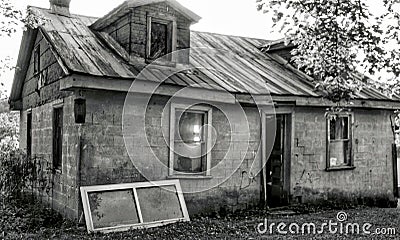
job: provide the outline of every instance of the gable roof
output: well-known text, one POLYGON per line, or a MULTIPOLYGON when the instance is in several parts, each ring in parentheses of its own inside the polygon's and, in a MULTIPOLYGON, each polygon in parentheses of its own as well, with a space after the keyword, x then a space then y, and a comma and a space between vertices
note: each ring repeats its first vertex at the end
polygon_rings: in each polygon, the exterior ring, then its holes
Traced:
POLYGON ((129 13, 130 9, 142 6, 164 2, 168 4, 184 16, 189 19, 194 23, 196 23, 202 18, 196 14, 182 5, 178 2, 174 0, 127 0, 119 6, 103 17, 99 19, 91 25, 91 28, 95 30, 101 30, 121 17, 129 13))
MULTIPOLYGON (((171 76, 165 83, 182 86, 190 86, 197 85, 207 89, 225 90, 234 93, 248 93, 260 95, 268 94, 282 96, 320 97, 314 90, 314 86, 310 77, 290 65, 287 61, 275 54, 264 53, 260 48, 270 42, 266 40, 192 31, 191 33, 190 66, 196 69, 195 73, 179 72, 171 76)), ((124 79, 135 79, 146 66, 145 61, 132 61, 127 52, 108 34, 91 30, 89 26, 96 22, 96 18, 74 15, 68 17, 53 14, 49 9, 31 8, 35 12, 50 20, 45 25, 40 27, 40 31, 52 47, 53 52, 58 58, 61 65, 69 75, 74 73, 104 77, 112 81, 113 78, 124 79)), ((20 53, 18 64, 21 70, 16 72, 10 97, 10 101, 18 101, 21 97, 22 85, 25 77, 23 65, 29 56, 20 53)), ((361 99, 390 100, 399 100, 399 98, 392 99, 373 88, 363 90, 357 98, 361 99)), ((159 66, 153 66, 148 73, 151 80, 160 81, 160 72, 171 71, 177 71, 173 67, 159 66)), ((25 35, 20 52, 31 52, 29 41, 34 41, 34 30, 28 30, 25 35)))

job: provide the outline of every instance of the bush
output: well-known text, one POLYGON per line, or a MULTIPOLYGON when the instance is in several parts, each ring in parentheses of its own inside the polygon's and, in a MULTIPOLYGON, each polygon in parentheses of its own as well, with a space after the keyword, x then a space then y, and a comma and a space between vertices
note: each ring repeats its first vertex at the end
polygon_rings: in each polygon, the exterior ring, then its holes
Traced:
POLYGON ((1 144, 0 147, 0 198, 4 201, 13 197, 18 197, 20 194, 28 185, 32 181, 33 169, 33 165, 31 161, 27 158, 26 154, 18 149, 14 148, 13 143, 9 144, 1 144))
POLYGON ((4 201, 8 200, 13 197, 18 196, 29 183, 33 174, 33 164, 27 157, 25 153, 18 149, 19 145, 18 139, 19 137, 19 131, 18 126, 19 118, 17 113, 1 113, 0 116, 0 198, 3 202, 4 207, 4 201))

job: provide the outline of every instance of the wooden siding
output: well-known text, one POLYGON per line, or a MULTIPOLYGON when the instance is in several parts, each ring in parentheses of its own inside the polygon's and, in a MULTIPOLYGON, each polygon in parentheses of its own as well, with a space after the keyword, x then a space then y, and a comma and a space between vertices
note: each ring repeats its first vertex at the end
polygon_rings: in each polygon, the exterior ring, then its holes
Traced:
MULTIPOLYGON (((190 47, 190 27, 191 21, 179 12, 171 8, 165 3, 159 3, 139 7, 132 9, 127 13, 105 28, 101 31, 108 33, 112 37, 131 55, 142 58, 146 58, 147 32, 147 13, 160 13, 166 16, 175 17, 177 21, 177 44, 176 49, 178 50, 185 49, 190 47)), ((189 53, 184 59, 180 59, 176 62, 182 62, 187 63, 189 60, 189 53)))
POLYGON ((62 98, 68 94, 59 91, 59 79, 66 76, 63 70, 59 64, 48 43, 41 33, 38 33, 33 49, 40 48, 40 67, 39 72, 35 73, 34 70, 34 54, 31 54, 31 58, 23 85, 22 91, 23 107, 24 109, 33 108, 56 99, 62 98), (43 83, 40 87, 39 80, 43 83))

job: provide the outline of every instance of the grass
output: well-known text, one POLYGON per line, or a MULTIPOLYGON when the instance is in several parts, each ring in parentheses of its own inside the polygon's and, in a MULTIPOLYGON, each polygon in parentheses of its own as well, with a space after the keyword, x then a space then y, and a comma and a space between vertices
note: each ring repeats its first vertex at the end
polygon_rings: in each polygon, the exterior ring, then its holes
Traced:
POLYGON ((269 239, 382 239, 400 239, 400 209, 378 208, 357 208, 344 210, 349 218, 343 223, 357 223, 361 226, 366 223, 371 223, 370 231, 374 233, 377 228, 396 228, 396 235, 373 235, 361 234, 357 235, 333 234, 325 226, 325 234, 301 234, 301 228, 299 234, 278 234, 276 227, 273 234, 268 233, 262 234, 258 233, 257 226, 268 218, 269 227, 272 223, 278 224, 282 222, 288 226, 293 223, 300 225, 307 223, 314 223, 317 227, 330 221, 338 222, 337 217, 339 210, 335 210, 304 208, 302 209, 296 208, 296 212, 255 210, 241 212, 223 217, 201 217, 193 218, 191 222, 174 224, 158 228, 135 230, 119 233, 114 233, 106 235, 100 234, 88 234, 84 226, 62 219, 60 215, 48 209, 41 208, 36 204, 18 201, 4 206, 0 211, 0 238, 9 239, 258 239, 262 238, 269 239))

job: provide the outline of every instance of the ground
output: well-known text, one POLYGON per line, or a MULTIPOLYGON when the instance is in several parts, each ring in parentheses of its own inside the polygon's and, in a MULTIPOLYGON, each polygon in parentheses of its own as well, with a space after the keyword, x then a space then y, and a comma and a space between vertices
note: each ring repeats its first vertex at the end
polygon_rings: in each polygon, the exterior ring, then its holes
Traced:
POLYGON ((84 226, 66 221, 50 210, 40 208, 38 204, 30 204, 18 202, 13 204, 5 204, 0 212, 0 239, 11 239, 258 239, 262 238, 269 239, 388 239, 400 239, 400 208, 357 208, 342 210, 333 210, 309 208, 302 207, 269 211, 261 210, 254 210, 242 212, 222 217, 217 215, 212 217, 201 217, 193 218, 191 222, 173 224, 165 227, 111 234, 107 235, 98 234, 88 235, 84 226), (320 231, 323 223, 329 224, 329 220, 338 226, 331 229, 338 229, 336 234, 331 233, 328 226, 323 227, 324 233, 308 234, 308 226, 304 225, 305 235, 302 234, 302 224, 309 223, 314 223, 317 227, 316 231, 320 231), (277 228, 280 223, 287 223, 285 230, 289 231, 288 225, 292 225, 292 230, 296 231, 296 223, 299 227, 299 234, 279 234, 277 228), (360 225, 360 234, 353 234, 353 229, 348 227, 349 236, 345 234, 348 222, 360 225), (380 235, 372 234, 377 230, 389 232, 395 230, 395 235, 380 235), (265 233, 259 233, 257 229, 261 231, 265 230, 265 218, 268 225, 273 227, 273 234, 269 233, 269 227, 265 233), (347 214, 347 220, 343 221, 343 234, 340 234, 340 219, 346 218, 347 214), (370 225, 369 231, 372 235, 363 233, 363 227, 370 225))

